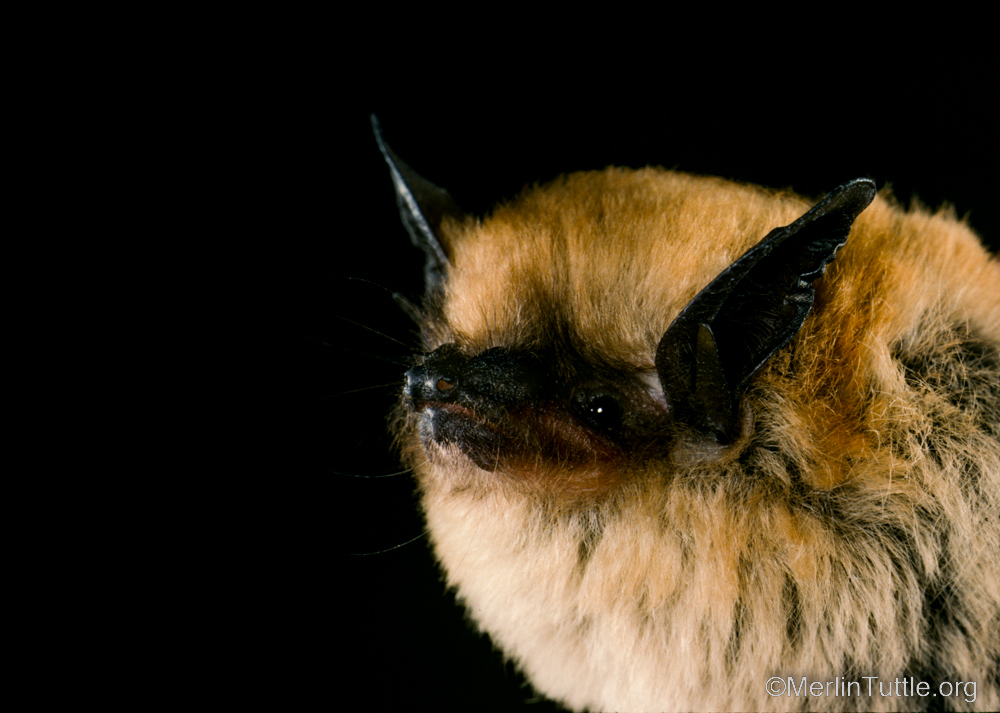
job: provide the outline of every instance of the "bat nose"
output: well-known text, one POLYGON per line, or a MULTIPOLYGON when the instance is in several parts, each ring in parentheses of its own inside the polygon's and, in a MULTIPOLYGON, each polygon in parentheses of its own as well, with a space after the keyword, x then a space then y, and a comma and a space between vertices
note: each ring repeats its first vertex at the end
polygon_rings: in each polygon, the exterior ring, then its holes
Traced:
POLYGON ((424 364, 413 368, 407 371, 405 390, 412 406, 416 407, 423 402, 446 402, 455 399, 459 392, 459 378, 456 370, 446 368, 442 365, 432 365, 424 364))
POLYGON ((446 344, 422 357, 420 362, 407 372, 404 397, 411 410, 420 410, 429 404, 453 403, 480 410, 492 407, 508 407, 545 398, 552 381, 544 365, 537 356, 513 353, 506 348, 494 347, 473 356, 464 355, 454 344, 446 344))

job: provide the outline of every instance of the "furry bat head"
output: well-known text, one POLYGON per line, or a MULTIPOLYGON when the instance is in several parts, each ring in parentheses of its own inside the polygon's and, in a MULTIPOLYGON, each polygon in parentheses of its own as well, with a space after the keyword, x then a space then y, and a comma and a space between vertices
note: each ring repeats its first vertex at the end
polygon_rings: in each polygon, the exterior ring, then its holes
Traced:
POLYGON ((901 709, 1000 706, 1000 271, 966 227, 946 216, 898 210, 864 178, 844 184, 813 206, 796 195, 651 168, 577 173, 528 190, 481 221, 463 214, 446 192, 418 176, 387 147, 375 123, 376 136, 392 175, 401 215, 412 240, 425 251, 426 295, 420 317, 425 354, 407 374, 396 425, 403 453, 415 469, 436 555, 474 620, 545 694, 576 710, 662 711, 680 709, 901 709), (857 682, 842 696, 774 695, 770 679, 857 682), (926 683, 939 696, 871 696, 869 683, 904 678, 926 683), (942 696, 944 681, 974 683, 973 695, 942 696))

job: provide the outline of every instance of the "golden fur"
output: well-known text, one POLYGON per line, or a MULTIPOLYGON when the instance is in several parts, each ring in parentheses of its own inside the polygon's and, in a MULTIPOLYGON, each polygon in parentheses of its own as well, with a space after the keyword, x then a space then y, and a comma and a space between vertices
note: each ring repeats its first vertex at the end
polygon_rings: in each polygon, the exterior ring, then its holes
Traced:
MULTIPOLYGON (((435 553, 473 620, 522 668, 539 691, 577 711, 909 709, 938 705, 961 710, 1000 709, 1000 262, 991 260, 971 231, 946 211, 904 210, 880 194, 855 222, 848 240, 817 285, 815 305, 800 332, 754 376, 740 406, 744 432, 732 446, 710 448, 680 441, 671 456, 630 457, 613 473, 572 472, 576 466, 553 462, 539 481, 480 470, 455 446, 422 445, 412 416, 399 413, 400 442, 418 480, 435 553), (818 680, 913 677, 918 680, 976 682, 975 697, 769 696, 764 684, 771 675, 818 680)), ((650 168, 577 173, 529 190, 482 221, 444 221, 440 235, 451 257, 445 292, 423 326, 426 351, 452 341, 470 355, 492 347, 545 344, 556 330, 581 350, 632 374, 653 374, 657 343, 678 313, 706 284, 775 227, 790 224, 813 204, 793 194, 650 168)))

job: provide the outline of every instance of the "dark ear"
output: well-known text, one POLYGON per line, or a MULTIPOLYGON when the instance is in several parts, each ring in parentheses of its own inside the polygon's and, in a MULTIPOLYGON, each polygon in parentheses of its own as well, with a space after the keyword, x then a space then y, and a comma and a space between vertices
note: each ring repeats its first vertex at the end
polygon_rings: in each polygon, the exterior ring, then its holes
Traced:
POLYGON ((379 148, 388 165, 396 193, 397 201, 401 217, 414 245, 419 247, 426 253, 425 274, 425 283, 428 296, 439 293, 443 287, 448 256, 437 234, 440 224, 445 215, 462 216, 463 214, 447 191, 422 178, 400 159, 388 146, 383 139, 377 116, 371 115, 371 123, 379 148))
POLYGON ((657 347, 656 364, 659 379, 675 419, 688 424, 705 437, 726 444, 736 437, 736 407, 748 381, 764 362, 799 330, 812 306, 815 293, 814 284, 846 240, 854 220, 872 201, 876 191, 872 180, 857 179, 838 187, 793 224, 775 229, 718 276, 691 301, 669 327, 657 347))

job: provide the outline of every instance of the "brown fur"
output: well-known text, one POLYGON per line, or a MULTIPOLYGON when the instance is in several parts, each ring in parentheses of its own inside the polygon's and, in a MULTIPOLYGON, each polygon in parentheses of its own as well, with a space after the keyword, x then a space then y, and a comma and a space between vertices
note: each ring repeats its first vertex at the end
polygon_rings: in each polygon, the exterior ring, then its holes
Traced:
MULTIPOLYGON (((454 446, 422 445, 414 417, 399 413, 400 442, 416 473, 436 555, 471 616, 525 672, 538 690, 575 710, 902 710, 942 705, 958 709, 1000 709, 1000 263, 990 259, 969 229, 946 212, 904 211, 882 194, 857 219, 846 244, 819 282, 814 308, 800 332, 754 376, 741 404, 742 436, 728 448, 676 441, 671 451, 623 454, 612 469, 569 463, 534 464, 531 479, 480 470, 454 446), (768 696, 764 684, 771 675, 816 680, 913 677, 917 680, 977 682, 974 703, 960 693, 950 697, 768 696)), ((627 374, 653 374, 657 343, 678 313, 707 283, 773 228, 793 222, 812 205, 794 194, 649 168, 573 174, 529 190, 482 221, 445 221, 441 231, 451 262, 439 313, 423 325, 426 351, 452 341, 470 355, 492 347, 547 345, 555 336, 627 374)))

